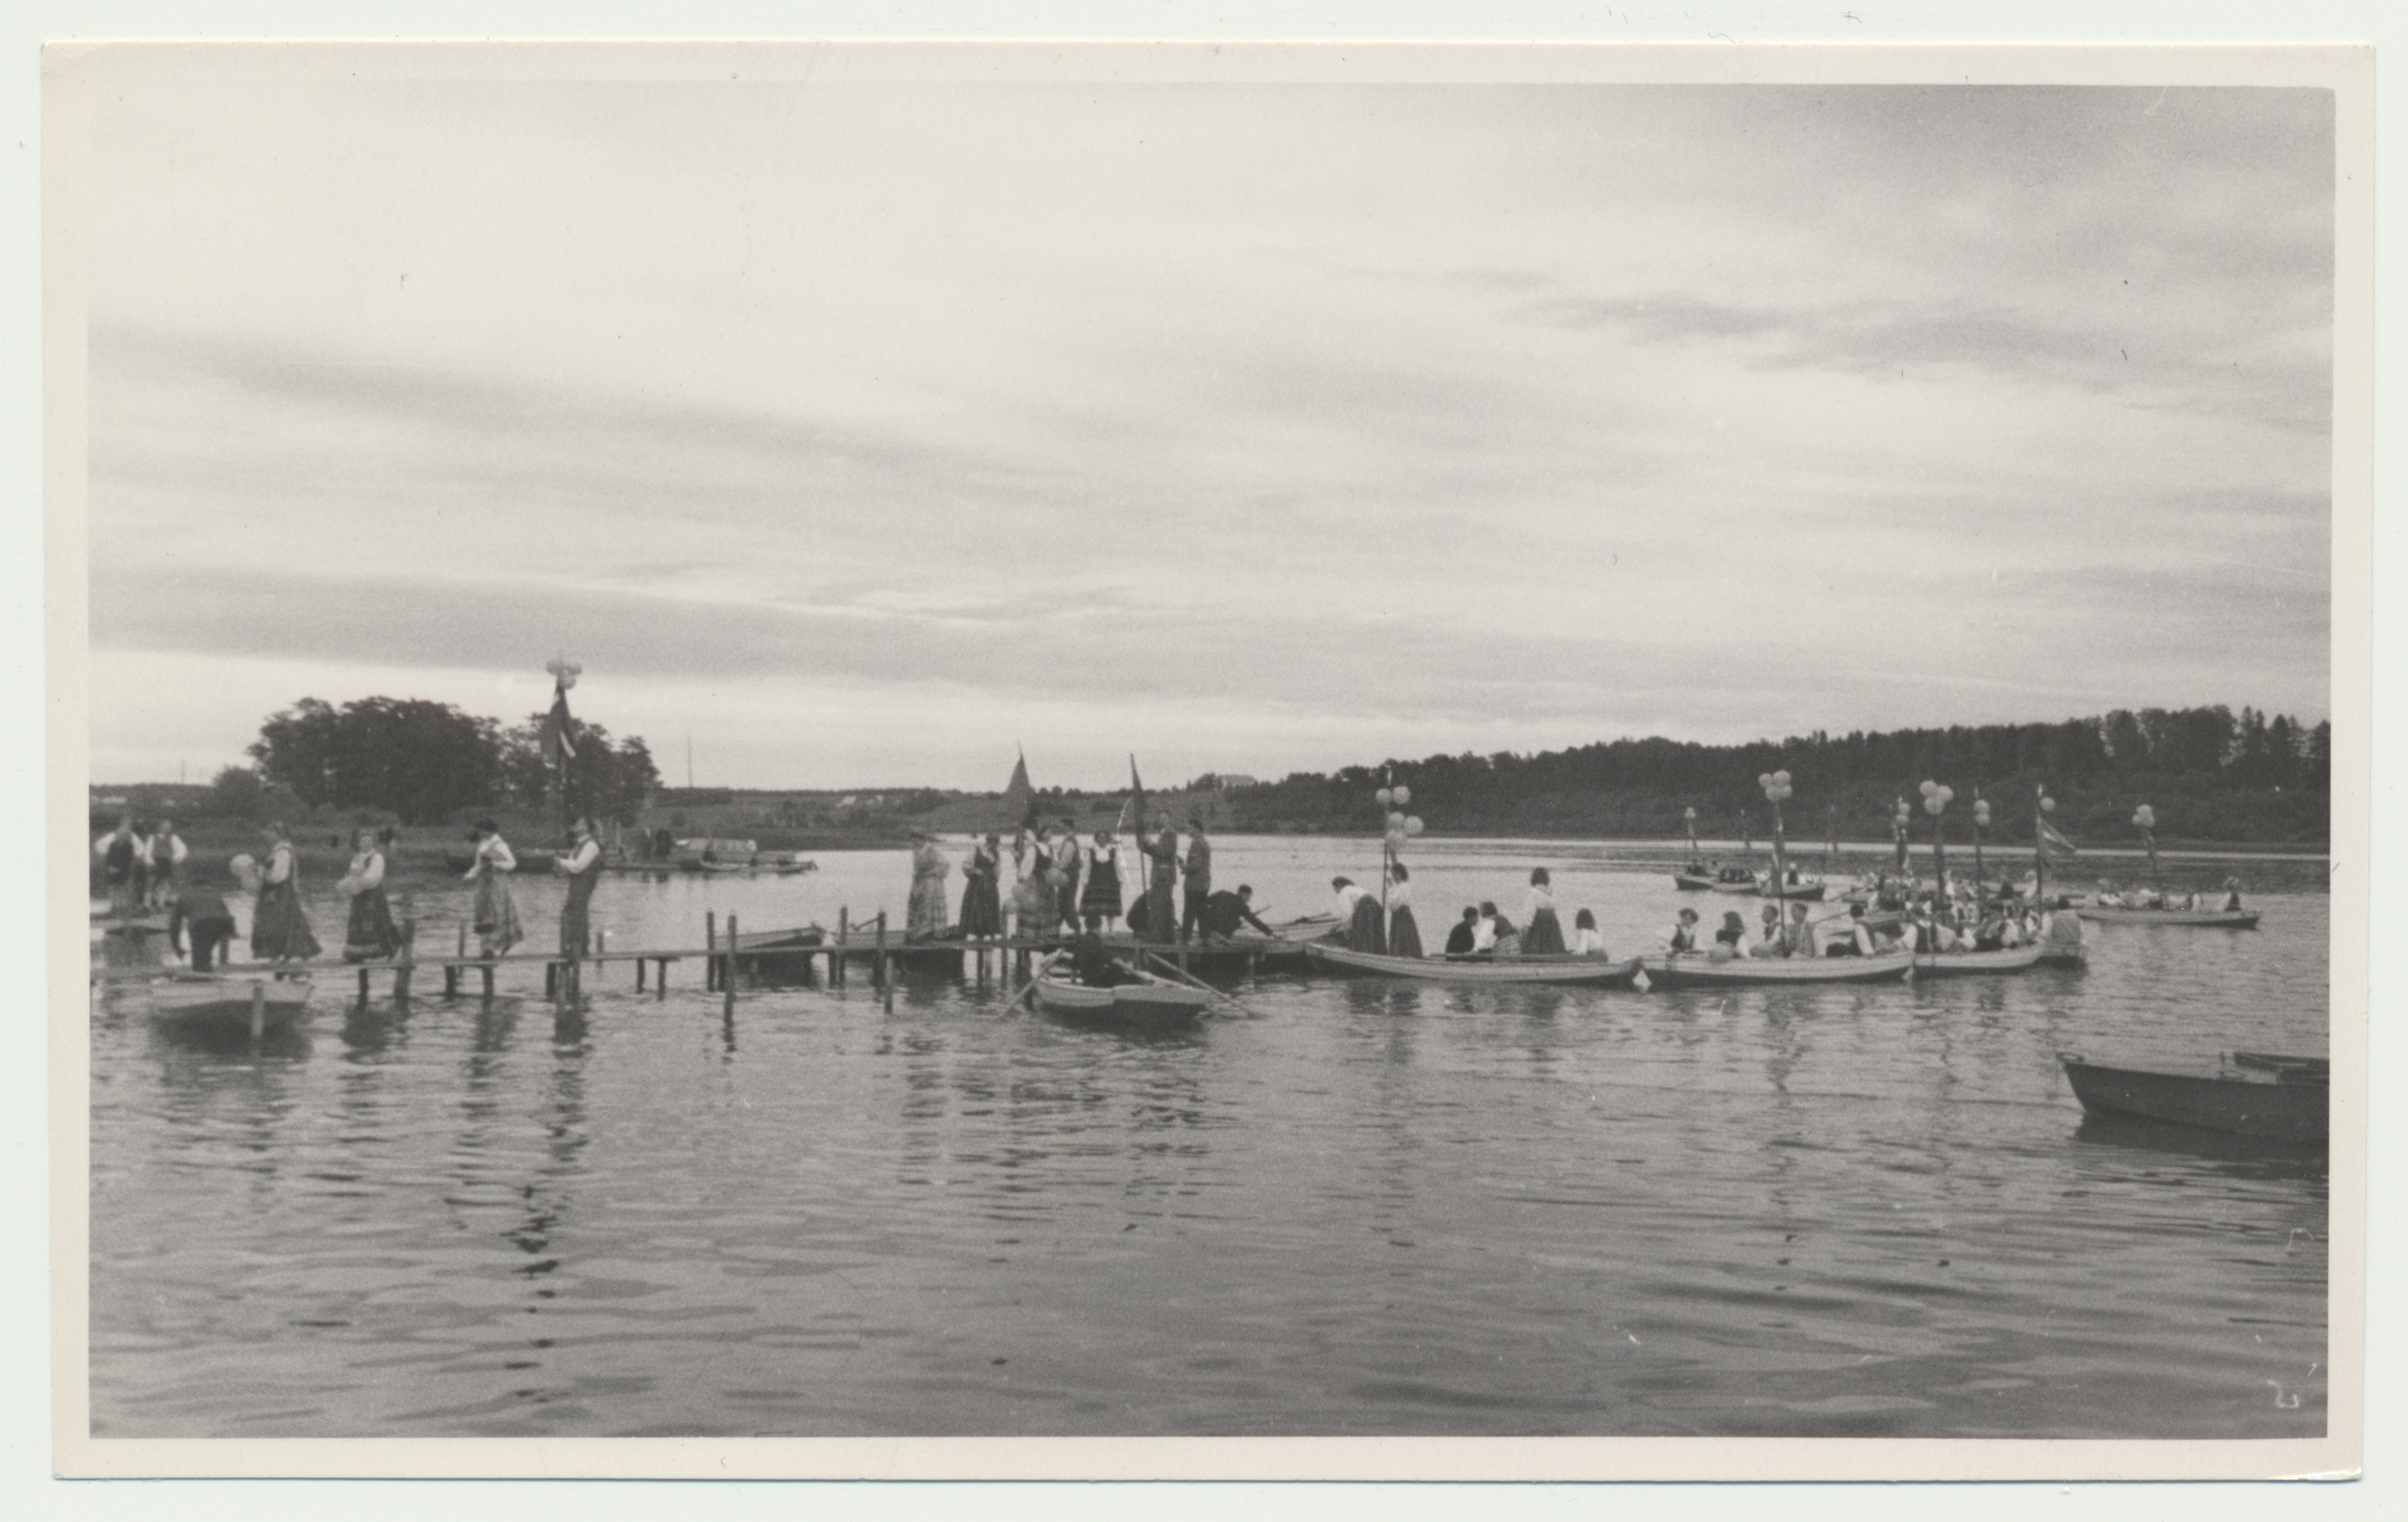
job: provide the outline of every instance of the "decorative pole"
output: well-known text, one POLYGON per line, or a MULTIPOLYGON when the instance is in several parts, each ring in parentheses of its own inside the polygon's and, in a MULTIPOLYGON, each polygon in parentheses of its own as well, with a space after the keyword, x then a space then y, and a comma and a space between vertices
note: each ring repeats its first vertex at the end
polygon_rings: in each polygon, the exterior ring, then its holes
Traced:
POLYGON ((1948 895, 1944 863, 1944 840, 1941 816, 1953 797, 1953 790, 1927 779, 1920 786, 1926 811, 1932 817, 1935 871, 1934 915, 1950 914, 1953 907, 1948 895))
POLYGON ((1897 800, 1892 821, 1894 840, 1895 865, 1902 876, 1906 874, 1909 863, 1909 830, 1912 815, 1910 805, 1901 797, 1897 800))
POLYGON ((1782 902, 1783 930, 1787 931, 1785 902, 1785 839, 1781 802, 1792 796, 1790 774, 1785 769, 1759 775, 1759 785, 1773 809, 1773 873, 1776 900, 1782 902))
POLYGON ((2035 897, 2039 907, 2045 909, 2046 814, 2055 811, 2056 801, 2046 795, 2044 785, 2036 788, 2037 803, 2035 817, 2035 897))
POLYGON ((581 673, 581 666, 556 655, 545 668, 555 679, 555 697, 542 727, 542 748, 546 758, 557 767, 558 833, 566 837, 571 808, 569 793, 569 762, 575 755, 566 695, 581 673))
POLYGON ((1684 809, 1683 816, 1692 865, 1701 861, 1701 854, 1695 829, 1697 811, 1691 806, 1684 809))
POLYGON ((1381 896, 1383 935, 1388 912, 1388 893, 1392 865, 1398 858, 1407 837, 1420 834, 1424 826, 1419 818, 1408 816, 1402 811, 1411 801, 1411 788, 1405 785, 1382 786, 1374 793, 1375 801, 1384 811, 1381 896))
POLYGON ((1977 901, 1986 898, 1983 855, 1983 830, 1990 822, 1990 806, 1986 799, 1982 798, 1977 784, 1973 805, 1973 843, 1975 865, 1975 885, 1977 901))
POLYGON ((2144 803, 2138 807, 2132 820, 2133 825, 2141 829, 2148 853, 2153 879, 2162 894, 2162 879, 2154 835, 2155 817, 2153 808, 2144 803))

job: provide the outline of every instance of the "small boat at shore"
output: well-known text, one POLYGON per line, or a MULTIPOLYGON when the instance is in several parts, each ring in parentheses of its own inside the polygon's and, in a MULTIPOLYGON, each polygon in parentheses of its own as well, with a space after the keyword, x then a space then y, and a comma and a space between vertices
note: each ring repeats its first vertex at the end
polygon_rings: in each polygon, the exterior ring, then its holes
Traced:
POLYGON ((1068 967, 1056 962, 1037 975, 1033 996, 1040 1011, 1068 1019, 1155 1030, 1178 1028, 1197 1023, 1214 997, 1207 990, 1172 982, 1140 970, 1127 969, 1135 981, 1099 987, 1079 983, 1068 967))
POLYGON ((1692 952, 1641 958, 1649 987, 1720 987, 1779 984, 1865 984, 1904 980, 1914 969, 1916 959, 1898 951, 1869 956, 1716 957, 1707 953, 1692 952))
POLYGON ((308 977, 285 978, 185 973, 168 975, 150 986, 150 1018, 163 1026, 179 1028, 206 1027, 248 1028, 255 1035, 290 1027, 304 1013, 313 987, 308 977))
POLYGON ((1630 986, 1641 965, 1639 957, 1617 962, 1600 957, 1570 955, 1501 957, 1403 957, 1353 951, 1340 946, 1314 943, 1307 947, 1308 956, 1315 963, 1348 971, 1453 984, 1610 987, 1630 986))
POLYGON ((2241 910, 2227 911, 2158 909, 2087 906, 2075 911, 2085 920, 2096 923, 2197 926, 2217 926, 2240 929, 2256 928, 2260 919, 2259 912, 2241 910))
POLYGON ((2227 1056, 2229 1066, 2211 1076, 2118 1068, 2089 1062, 2077 1054, 2058 1053, 2071 1089, 2086 1112, 2093 1115, 2139 1119, 2283 1142, 2310 1142, 2324 1141, 2329 1133, 2329 1059, 2235 1052, 2227 1056))
POLYGON ((2049 950, 2044 942, 2035 941, 2021 946, 1985 951, 1955 951, 1915 954, 1914 958, 1915 977, 1922 978, 2022 972, 2041 963, 2049 950))

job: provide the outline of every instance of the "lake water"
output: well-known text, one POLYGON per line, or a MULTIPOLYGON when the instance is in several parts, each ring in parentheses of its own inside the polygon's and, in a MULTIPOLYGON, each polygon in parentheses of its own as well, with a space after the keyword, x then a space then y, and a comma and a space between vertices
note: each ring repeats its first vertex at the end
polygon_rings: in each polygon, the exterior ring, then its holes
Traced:
MULTIPOLYGON (((2054 1054, 2212 1070, 2221 1050, 2327 1051, 2327 905, 2320 864, 2242 861, 2259 931, 2090 926, 2091 967, 1895 986, 1710 993, 1475 989, 1269 974, 1234 987, 1244 1008, 1177 1039, 1136 1039, 1000 1011, 1010 990, 907 976, 888 1011, 861 972, 844 988, 743 993, 731 1023, 687 962, 657 1002, 624 963, 592 973, 582 1012, 555 1012, 533 965, 505 969, 502 998, 445 1002, 428 971, 410 1010, 351 1009, 347 977, 322 978, 308 1025, 265 1044, 163 1036, 130 989, 93 1006, 91 1386, 95 1436, 1105 1434, 1467 1434, 2300 1437, 2325 1429, 2326 1163, 2156 1130, 2086 1126, 2054 1054)), ((1652 948, 1679 904, 1664 847, 1416 841, 1414 884, 1426 940, 1479 897, 1517 912, 1528 867, 1553 868, 1561 912, 1595 908, 1613 955, 1652 948)), ((617 946, 699 944, 706 908, 762 929, 903 909, 908 868, 901 854, 852 854, 802 879, 605 881, 595 912, 617 946)), ((1325 909, 1330 874, 1373 875, 1376 841, 1222 839, 1217 881, 1251 883, 1271 919, 1325 909)), ((427 949, 451 947, 467 888, 429 881, 406 894, 427 949)), ((532 877, 517 890, 532 935, 550 939, 560 890, 532 877)), ((311 897, 321 939, 339 942, 341 904, 311 897)), ((2226 868, 2186 861, 2169 873, 2204 885, 2226 868)))

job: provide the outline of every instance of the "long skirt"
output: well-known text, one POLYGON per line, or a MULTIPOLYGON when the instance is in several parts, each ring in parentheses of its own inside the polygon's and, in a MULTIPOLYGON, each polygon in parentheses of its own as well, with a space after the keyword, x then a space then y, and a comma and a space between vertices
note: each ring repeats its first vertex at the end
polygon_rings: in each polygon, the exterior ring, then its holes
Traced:
POLYGON ((255 960, 309 959, 318 956, 322 949, 307 920, 294 884, 290 881, 262 886, 254 911, 251 944, 255 960))
POLYGON ((1082 914, 1096 914, 1107 921, 1119 917, 1124 910, 1118 869, 1109 865, 1099 865, 1090 870, 1081 899, 1080 909, 1082 914))
POLYGON ((1081 912, 1082 890, 1079 878, 1075 873, 1064 878, 1058 885, 1057 901, 1061 918, 1075 927, 1082 926, 1081 912))
POLYGON ((1356 900, 1352 915, 1347 940, 1348 949, 1361 953, 1384 954, 1386 950, 1383 907, 1376 897, 1366 895, 1356 900))
POLYGON ((391 958, 398 950, 402 941, 382 887, 369 887, 352 896, 343 954, 346 961, 360 962, 391 958))
POLYGON ((914 880, 910 896, 907 936, 916 939, 932 939, 941 935, 945 928, 946 908, 943 877, 929 874, 914 880))
POLYGON ((1175 940, 1179 923, 1175 878, 1156 875, 1147 892, 1147 914, 1144 933, 1147 940, 1168 944, 1175 940))
POLYGON ((1567 949, 1556 913, 1552 908, 1541 907, 1534 911, 1522 937, 1522 953, 1529 955, 1564 954, 1567 949))
POLYGON ((1415 919, 1410 906, 1398 906, 1391 912, 1389 929, 1389 954, 1402 957, 1419 958, 1425 955, 1415 919))
POLYGON ((591 940, 589 907, 597 881, 596 872, 590 868, 585 873, 571 878, 561 915, 559 940, 563 956, 580 957, 591 952, 591 940))
POLYGON ((972 875, 967 883, 962 898, 960 916, 960 931, 965 936, 996 936, 1001 933, 1001 912, 996 880, 993 876, 972 875))
POLYGON ((480 881, 470 926, 479 939, 482 956, 490 957, 503 955, 524 937, 509 884, 501 875, 489 870, 480 881))

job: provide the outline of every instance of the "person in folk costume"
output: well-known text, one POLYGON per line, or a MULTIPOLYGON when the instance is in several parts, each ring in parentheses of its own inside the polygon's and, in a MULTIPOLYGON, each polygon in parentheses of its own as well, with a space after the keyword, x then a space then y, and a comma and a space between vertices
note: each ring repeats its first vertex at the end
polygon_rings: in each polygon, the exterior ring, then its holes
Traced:
POLYGON ((1410 872, 1402 861, 1391 861, 1388 870, 1387 908, 1388 912, 1387 946, 1389 955, 1418 959, 1425 955, 1411 901, 1410 872))
POLYGON ((1538 868, 1531 872, 1526 904, 1526 926, 1523 932, 1523 950, 1525 955, 1555 955, 1565 953, 1566 945, 1552 897, 1551 877, 1547 868, 1538 868))
POLYGON ((1151 941, 1168 944, 1175 940, 1179 926, 1176 891, 1179 862, 1179 841, 1168 812, 1155 813, 1155 833, 1150 838, 1141 833, 1138 837, 1139 849, 1149 859, 1150 879, 1146 896, 1143 934, 1151 941))
POLYGON ((588 955, 591 945, 589 912, 594 891, 599 881, 602 850, 591 817, 580 815, 571 824, 571 851, 552 861, 554 874, 569 880, 560 919, 559 945, 563 956, 576 958, 588 955))
POLYGON ((990 833, 975 847, 964 868, 966 882, 960 911, 960 930, 964 937, 988 938, 1001 934, 1001 913, 998 885, 1001 862, 1000 835, 990 833))
POLYGON ((1080 905, 1082 919, 1092 917, 1107 927, 1124 912, 1124 907, 1116 842, 1111 830, 1096 831, 1086 857, 1086 869, 1080 905))
POLYGON ((1714 932, 1714 942, 1710 952, 1716 960, 1744 955, 1746 928, 1742 916, 1737 911, 1726 911, 1722 926, 1714 932))
POLYGON ((305 915, 298 894, 296 856, 282 823, 273 823, 264 832, 270 842, 268 857, 261 866, 261 881, 253 915, 251 947, 254 960, 280 961, 313 959, 322 950, 305 915))
POLYGON ((1785 931, 1784 947, 1787 955, 1812 958, 1817 955, 1815 932, 1810 919, 1806 902, 1792 900, 1789 906, 1790 922, 1785 931))
POLYGON ((131 815, 122 815, 114 830, 96 842, 94 855, 100 860, 108 895, 110 914, 122 917, 133 913, 136 908, 134 869, 136 854, 134 822, 131 815))
POLYGON ((1464 908, 1461 919, 1452 926, 1442 954, 1449 958, 1469 956, 1474 954, 1480 917, 1477 907, 1469 905, 1464 908))
POLYGON ((1484 900, 1481 905, 1483 931, 1485 937, 1484 950, 1493 955, 1500 957, 1517 957, 1524 954, 1525 947, 1521 932, 1498 912, 1493 901, 1484 900))
POLYGON ((1338 900, 1339 918, 1346 926, 1346 946, 1351 951, 1383 955, 1386 949, 1383 915, 1378 898, 1343 876, 1333 878, 1331 886, 1338 900))
POLYGON ((176 832, 173 820, 163 819, 150 836, 149 843, 149 905, 165 908, 172 897, 179 869, 188 857, 188 848, 176 832))
POLYGON ((191 965, 195 971, 210 971, 216 963, 220 947, 230 944, 236 937, 236 921, 222 896, 198 882, 180 886, 170 897, 168 933, 171 949, 180 954, 185 950, 188 932, 191 965))
POLYGON ((1054 864, 1056 882, 1058 914, 1074 936, 1082 924, 1080 912, 1081 883, 1082 853, 1074 820, 1067 816, 1059 820, 1060 827, 1054 843, 1054 864))
POLYGON ((1030 871, 1016 882, 1010 898, 1013 922, 1010 934, 1016 939, 1038 940, 1051 936, 1058 921, 1059 898, 1051 861, 1041 851, 1032 863, 1030 871))
POLYGON ((343 953, 344 959, 352 963, 389 959, 400 949, 401 941, 383 886, 387 869, 387 849, 394 835, 390 829, 380 831, 363 827, 354 833, 354 854, 337 890, 351 899, 343 953))
POLYGON ((932 835, 920 834, 915 837, 908 910, 906 939, 911 940, 929 940, 940 937, 946 927, 945 881, 951 866, 932 835))
POLYGON ((474 860, 462 880, 477 883, 470 927, 479 939, 481 955, 488 959, 504 955, 524 937, 507 878, 517 869, 516 858, 491 818, 477 823, 470 839, 475 841, 474 860))
POLYGON ((1761 940, 1745 948, 1747 955, 1753 958, 1773 958, 1786 955, 1786 946, 1780 909, 1776 903, 1767 902, 1761 906, 1761 940))
POLYGON ((1696 951, 1696 928, 1700 918, 1694 909, 1683 908, 1678 912, 1674 926, 1667 938, 1667 949, 1671 955, 1696 951))

